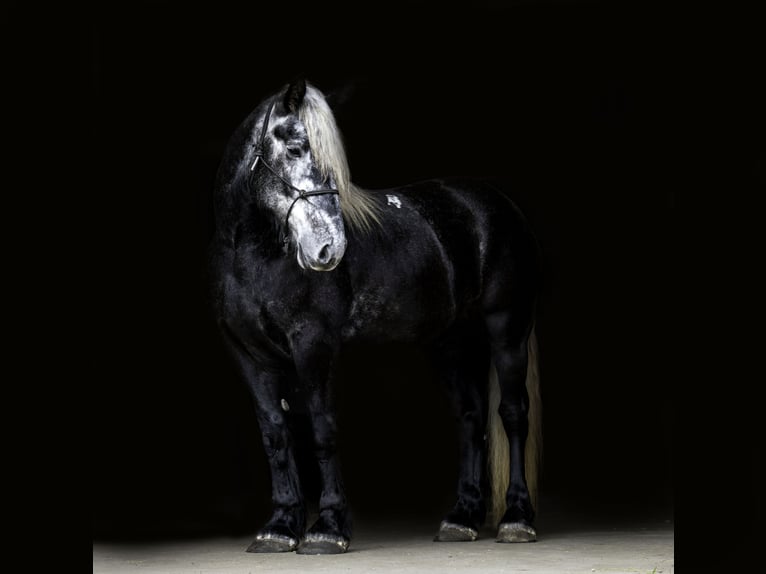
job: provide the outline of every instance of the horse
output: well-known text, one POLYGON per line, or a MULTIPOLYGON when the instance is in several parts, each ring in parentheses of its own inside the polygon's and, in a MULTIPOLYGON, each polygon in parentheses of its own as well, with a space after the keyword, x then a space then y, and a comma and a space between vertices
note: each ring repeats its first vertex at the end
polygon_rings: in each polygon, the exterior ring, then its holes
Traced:
POLYGON ((351 516, 340 470, 332 383, 343 349, 358 341, 367 344, 401 342, 418 346, 433 361, 435 373, 443 383, 458 422, 459 470, 456 503, 440 521, 435 541, 473 541, 487 518, 496 524, 498 542, 533 542, 538 538, 534 523, 541 431, 535 316, 541 281, 540 248, 523 214, 499 187, 476 178, 438 178, 376 191, 364 189, 352 183, 341 134, 326 95, 303 78, 287 84, 259 103, 232 134, 216 174, 214 196, 215 226, 209 252, 212 309, 222 340, 251 395, 270 471, 272 514, 246 551, 333 554, 347 552, 352 536, 351 516), (313 437, 312 454, 318 463, 320 488, 317 520, 307 529, 307 504, 290 427, 289 387, 299 386, 313 437))

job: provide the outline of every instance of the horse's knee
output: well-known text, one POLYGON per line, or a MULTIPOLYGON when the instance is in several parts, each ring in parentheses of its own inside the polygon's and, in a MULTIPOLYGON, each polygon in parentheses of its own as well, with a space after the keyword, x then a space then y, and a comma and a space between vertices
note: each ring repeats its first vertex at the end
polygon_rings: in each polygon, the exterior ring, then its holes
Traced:
POLYGON ((280 453, 284 453, 290 445, 290 438, 285 419, 283 415, 275 411, 262 416, 260 422, 262 438, 263 443, 266 454, 269 458, 280 455, 280 453))
POLYGON ((318 432, 320 433, 315 433, 314 444, 315 453, 319 460, 324 460, 329 458, 335 454, 337 450, 337 442, 335 432, 318 432))
POLYGON ((315 451, 320 457, 333 454, 336 450, 337 423, 334 413, 330 412, 313 413, 312 419, 313 435, 315 451))
POLYGON ((290 441, 288 435, 284 432, 266 432, 262 433, 263 444, 266 455, 270 458, 275 457, 283 458, 290 441))

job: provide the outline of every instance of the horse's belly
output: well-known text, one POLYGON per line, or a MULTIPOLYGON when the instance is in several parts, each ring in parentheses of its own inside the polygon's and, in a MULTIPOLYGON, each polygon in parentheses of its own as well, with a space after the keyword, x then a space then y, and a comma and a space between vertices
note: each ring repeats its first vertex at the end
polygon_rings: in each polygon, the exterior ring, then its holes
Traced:
POLYGON ((342 330, 342 338, 346 341, 428 341, 444 331, 455 319, 456 309, 452 293, 446 289, 429 290, 425 289, 415 289, 409 292, 394 293, 388 292, 384 289, 372 288, 357 295, 352 303, 348 319, 342 330))

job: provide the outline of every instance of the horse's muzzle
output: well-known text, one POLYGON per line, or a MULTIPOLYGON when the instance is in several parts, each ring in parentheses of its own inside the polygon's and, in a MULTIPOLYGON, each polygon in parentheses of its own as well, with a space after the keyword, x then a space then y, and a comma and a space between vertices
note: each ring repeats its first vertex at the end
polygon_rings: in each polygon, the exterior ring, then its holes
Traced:
POLYGON ((342 242, 338 242, 331 240, 323 244, 307 246, 307 248, 298 243, 297 255, 298 263, 302 268, 317 271, 331 271, 336 268, 342 259, 345 252, 346 244, 345 237, 342 242))

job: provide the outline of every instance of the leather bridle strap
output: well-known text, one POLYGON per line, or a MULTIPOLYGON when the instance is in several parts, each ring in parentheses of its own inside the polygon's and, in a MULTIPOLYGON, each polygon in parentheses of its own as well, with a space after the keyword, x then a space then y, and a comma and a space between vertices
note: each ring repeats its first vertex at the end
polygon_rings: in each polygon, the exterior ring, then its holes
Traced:
POLYGON ((267 110, 264 120, 260 136, 259 142, 254 152, 255 158, 250 168, 251 175, 260 161, 266 167, 288 187, 298 192, 299 195, 293 200, 286 214, 283 229, 283 243, 287 244, 289 242, 288 225, 289 217, 296 203, 301 199, 305 199, 312 196, 325 195, 339 195, 338 189, 322 188, 310 191, 303 190, 295 186, 278 173, 264 158, 265 145, 265 140, 270 118, 274 105, 274 100, 272 99, 267 110))

